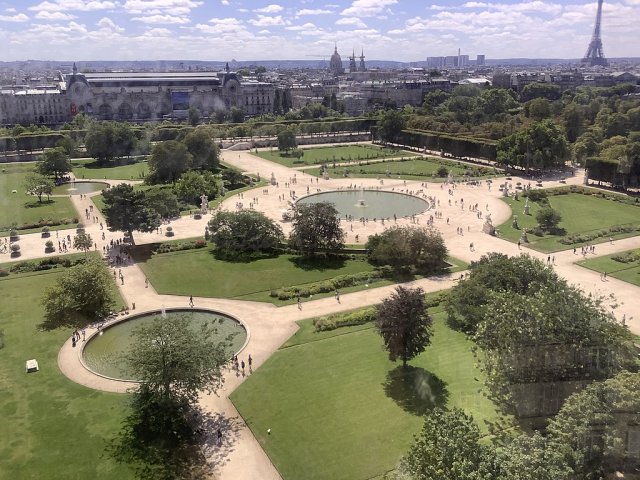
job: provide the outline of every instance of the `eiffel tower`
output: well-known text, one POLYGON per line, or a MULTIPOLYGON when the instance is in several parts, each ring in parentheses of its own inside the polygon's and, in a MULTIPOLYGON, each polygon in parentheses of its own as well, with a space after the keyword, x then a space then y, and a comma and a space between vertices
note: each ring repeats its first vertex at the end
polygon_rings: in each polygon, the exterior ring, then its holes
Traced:
POLYGON ((582 61, 582 63, 586 64, 592 67, 595 66, 601 66, 606 67, 610 64, 604 56, 601 37, 600 33, 601 29, 602 8, 603 0, 598 0, 598 6, 595 26, 591 40, 587 51, 582 61))

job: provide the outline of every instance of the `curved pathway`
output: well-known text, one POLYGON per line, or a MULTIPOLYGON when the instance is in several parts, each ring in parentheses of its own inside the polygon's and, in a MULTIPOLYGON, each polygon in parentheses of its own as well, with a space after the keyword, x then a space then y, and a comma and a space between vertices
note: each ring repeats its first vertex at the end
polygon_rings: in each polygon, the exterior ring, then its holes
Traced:
MULTIPOLYGON (((220 209, 235 210, 241 202, 246 209, 250 205, 279 221, 293 198, 320 191, 363 187, 405 192, 420 196, 434 197, 437 204, 435 210, 443 214, 433 222, 441 232, 452 255, 468 262, 478 259, 488 252, 499 251, 513 256, 521 253, 516 244, 483 234, 482 227, 486 214, 491 213, 494 225, 498 225, 510 218, 511 210, 500 198, 501 194, 497 188, 501 180, 494 180, 492 190, 484 182, 479 186, 457 185, 450 196, 448 185, 386 179, 318 179, 298 170, 279 165, 252 155, 246 151, 223 151, 223 161, 244 171, 256 174, 267 180, 274 174, 279 186, 262 187, 231 196, 220 205, 220 209), (467 208, 477 203, 483 218, 467 208)), ((256 369, 297 330, 296 321, 321 315, 378 303, 393 290, 393 285, 342 295, 340 303, 329 297, 303 303, 301 309, 294 305, 277 308, 272 304, 224 299, 194 298, 195 306, 220 311, 236 317, 249 328, 249 342, 238 357, 245 358, 251 353, 256 369)), ((216 469, 216 476, 225 479, 279 479, 279 474, 227 397, 246 377, 231 369, 224 371, 225 386, 215 395, 202 395, 201 406, 213 415, 226 434, 223 446, 210 451, 209 456, 216 469)), ((640 334, 640 318, 633 318, 633 312, 640 312, 640 288, 614 279, 602 282, 597 273, 573 264, 578 259, 571 250, 555 253, 556 271, 569 281, 580 286, 588 293, 615 294, 621 306, 615 313, 620 317, 625 314, 630 330, 640 334)), ((147 287, 142 270, 135 264, 121 266, 124 282, 117 281, 121 294, 134 313, 166 307, 187 307, 187 297, 157 294, 150 283, 147 287)), ((60 350, 58 364, 65 375, 77 382, 92 388, 115 392, 125 392, 132 385, 106 379, 87 371, 80 360, 81 348, 72 348, 70 340, 60 350)), ((389 222, 343 222, 348 243, 363 243, 370 234, 382 232, 389 222)), ((89 216, 98 218, 85 222, 98 250, 122 235, 99 228, 106 223, 95 206, 89 216)), ((186 216, 171 222, 176 239, 202 236, 209 214, 199 221, 186 216)), ((23 259, 43 257, 45 239, 40 238, 40 233, 22 236, 23 259)), ((446 275, 441 277, 420 280, 412 283, 429 292, 450 288, 458 275, 446 275)), ((640 237, 633 237, 610 244, 601 244, 596 247, 599 256, 640 246, 640 237)), ((168 240, 159 230, 152 233, 135 234, 136 244, 168 240)), ((71 200, 81 215, 93 205, 91 198, 97 192, 82 199, 75 194, 71 200)), ((431 210, 417 217, 417 223, 425 226, 431 210)), ((548 255, 522 248, 532 256, 545 260, 548 255)), ((582 178, 580 174, 567 180, 567 184, 582 184, 582 178)), ((403 225, 411 224, 411 219, 398 219, 397 223, 403 225)), ((62 230, 59 235, 73 235, 74 230, 62 230)), ((546 182, 545 188, 561 185, 557 182, 546 182)), ((286 233, 291 229, 289 224, 280 222, 286 233)), ((530 180, 514 178, 511 182, 521 181, 526 185, 530 180)), ((87 339, 95 332, 87 329, 87 339)), ((136 182, 110 181, 111 184, 136 182)))

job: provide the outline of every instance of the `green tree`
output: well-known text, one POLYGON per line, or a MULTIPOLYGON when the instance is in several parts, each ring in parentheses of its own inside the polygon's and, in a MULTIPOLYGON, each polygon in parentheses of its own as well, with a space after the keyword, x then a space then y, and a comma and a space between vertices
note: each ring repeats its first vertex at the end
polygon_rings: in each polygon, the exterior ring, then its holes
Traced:
POLYGON ((87 252, 95 245, 89 233, 79 233, 74 237, 73 242, 73 247, 84 252, 86 259, 87 252))
POLYGON ((562 454, 560 450, 551 445, 548 440, 537 432, 532 435, 522 434, 516 437, 502 448, 497 451, 497 463, 500 467, 500 474, 496 480, 572 480, 572 471, 562 454))
POLYGON ((150 323, 139 327, 132 332, 134 347, 126 358, 126 364, 131 374, 142 382, 133 393, 132 410, 111 450, 116 459, 133 465, 141 479, 180 479, 203 478, 207 477, 205 457, 202 452, 202 436, 198 434, 202 414, 197 407, 198 397, 201 392, 212 393, 221 387, 223 380, 221 370, 229 355, 230 337, 221 343, 216 340, 216 328, 206 323, 198 329, 190 327, 190 319, 187 314, 179 317, 156 318, 150 323))
POLYGON ((541 228, 546 231, 552 231, 556 229, 562 218, 559 212, 558 212, 549 206, 545 206, 538 211, 536 215, 536 220, 541 228))
POLYGON ((521 101, 526 102, 536 98, 544 98, 551 101, 559 100, 560 96, 560 88, 558 85, 536 82, 534 82, 524 86, 521 95, 521 101))
POLYGON ((191 168, 195 169, 210 170, 216 170, 219 166, 219 150, 208 130, 203 128, 199 128, 192 131, 186 135, 183 141, 192 157, 191 168))
POLYGON ((456 329, 471 334, 475 333, 478 325, 487 315, 485 310, 488 300, 488 292, 495 291, 511 291, 523 294, 531 294, 546 284, 558 280, 557 274, 552 269, 545 266, 542 262, 527 255, 511 257, 498 253, 489 253, 470 265, 470 275, 450 290, 445 308, 447 312, 449 325, 456 329))
POLYGON ((514 91, 500 88, 488 88, 482 90, 480 97, 483 113, 489 116, 493 116, 504 113, 511 109, 515 108, 517 104, 514 97, 514 91))
POLYGON ((134 149, 136 144, 136 137, 131 127, 128 123, 116 122, 93 122, 89 124, 85 138, 85 145, 88 155, 96 159, 98 164, 103 165, 118 157, 129 156, 134 149))
POLYGON ((581 106, 574 103, 570 103, 563 109, 562 118, 566 133, 569 142, 573 143, 583 134, 585 120, 584 111, 584 107, 581 106))
POLYGON ((262 253, 273 253, 284 241, 284 235, 280 226, 260 212, 249 210, 244 210, 237 212, 218 211, 208 223, 212 241, 216 244, 215 254, 221 258, 232 259, 262 253))
POLYGON ((280 132, 277 137, 278 141, 278 147, 279 151, 284 152, 288 152, 293 149, 297 148, 297 144, 295 132, 290 128, 286 128, 280 132))
POLYGON ((398 286, 391 295, 383 300, 381 304, 377 306, 376 328, 383 339, 391 361, 402 360, 403 368, 407 368, 407 361, 422 353, 430 343, 432 332, 432 320, 426 310, 424 291, 420 288, 412 289, 398 286))
POLYGON ((203 194, 212 199, 220 195, 223 187, 223 182, 220 176, 208 171, 201 172, 193 171, 189 171, 181 176, 175 185, 174 189, 179 199, 190 204, 199 205, 201 197, 203 194))
POLYGON ((180 208, 176 194, 170 188, 162 187, 156 187, 145 191, 145 199, 147 206, 158 214, 161 218, 168 219, 180 216, 180 208))
POLYGON ((48 198, 52 193, 54 185, 51 179, 39 173, 30 173, 25 176, 24 185, 25 189, 28 194, 37 196, 40 203, 42 203, 42 196, 46 194, 48 198))
POLYGON ((188 110, 188 120, 190 125, 195 126, 199 124, 201 118, 199 110, 194 107, 190 107, 188 110))
POLYGON ((65 136, 56 143, 56 147, 61 149, 67 157, 71 157, 76 155, 78 151, 78 142, 70 136, 65 136))
POLYGON ((406 122, 404 115, 400 111, 394 110, 388 110, 383 113, 378 122, 380 139, 384 142, 393 142, 401 131, 405 128, 406 122))
POLYGON ((421 432, 415 436, 414 443, 405 457, 401 461, 399 471, 412 480, 495 480, 499 469, 494 459, 495 454, 493 448, 480 443, 480 432, 474 420, 461 410, 456 408, 450 411, 436 408, 426 416, 421 432))
POLYGON ((561 453, 574 474, 573 478, 586 479, 604 478, 617 471, 624 473, 636 473, 638 460, 632 460, 631 450, 633 434, 637 435, 637 428, 631 419, 636 418, 640 415, 640 373, 622 372, 614 377, 602 382, 594 382, 583 390, 569 397, 555 417, 550 421, 547 431, 551 449, 561 453))
POLYGON ((237 107, 232 107, 229 114, 230 119, 231 123, 240 123, 244 122, 244 116, 245 118, 244 112, 241 108, 237 107))
POLYGON ((540 121, 549 118, 551 115, 551 104, 548 99, 541 98, 537 98, 525 103, 524 108, 525 115, 535 121, 540 121))
POLYGON ((144 192, 135 190, 131 185, 125 184, 120 184, 109 189, 105 190, 103 194, 104 208, 103 212, 108 226, 110 230, 117 230, 127 232, 133 241, 132 231, 149 232, 153 231, 160 226, 160 216, 148 206, 145 197, 144 192))
POLYGON ((331 250, 339 250, 343 248, 345 235, 340 225, 338 212, 333 204, 324 202, 319 203, 296 205, 292 221, 292 229, 289 239, 290 246, 303 254, 313 255, 322 249, 331 250))
POLYGON ((45 319, 42 326, 48 329, 62 327, 82 327, 106 316, 115 305, 112 290, 112 280, 105 266, 98 259, 91 259, 85 263, 77 265, 66 270, 57 280, 54 284, 45 291, 42 302, 45 310, 45 319))
POLYGON ((370 236, 366 245, 369 261, 375 265, 390 265, 397 270, 410 270, 414 268, 421 273, 429 273, 441 268, 448 254, 444 241, 438 230, 431 228, 406 226, 402 227, 395 226, 385 230, 383 233, 370 236))
POLYGON ((184 143, 173 140, 169 140, 156 144, 148 161, 150 172, 148 180, 154 183, 164 183, 171 182, 175 183, 180 176, 189 169, 192 161, 192 157, 184 143))
POLYGON ((533 124, 527 128, 500 140, 497 145, 497 162, 507 165, 515 165, 525 168, 548 169, 562 166, 567 158, 569 153, 568 145, 563 131, 558 124, 551 120, 547 120, 533 124))
POLYGON ((36 170, 43 175, 49 176, 53 175, 56 180, 60 179, 65 174, 71 172, 73 167, 64 151, 60 148, 55 148, 53 149, 49 149, 44 152, 42 156, 42 160, 36 164, 36 170))

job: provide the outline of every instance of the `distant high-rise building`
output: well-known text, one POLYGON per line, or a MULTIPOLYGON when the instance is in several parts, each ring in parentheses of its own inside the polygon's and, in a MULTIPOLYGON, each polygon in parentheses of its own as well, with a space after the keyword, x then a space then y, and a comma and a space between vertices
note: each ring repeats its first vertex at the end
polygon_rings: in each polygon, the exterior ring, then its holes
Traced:
POLYGON ((456 65, 460 68, 469 66, 469 55, 459 55, 458 58, 458 65, 456 65))
POLYGON ((453 55, 455 56, 446 56, 444 62, 444 66, 447 67, 457 67, 458 65, 458 56, 453 55))
POLYGON ((476 65, 479 66, 485 66, 485 60, 486 62, 485 55, 479 55, 481 54, 477 55, 476 65))
POLYGON ((445 66, 445 57, 439 56, 437 57, 427 57, 427 66, 430 68, 441 68, 445 66))

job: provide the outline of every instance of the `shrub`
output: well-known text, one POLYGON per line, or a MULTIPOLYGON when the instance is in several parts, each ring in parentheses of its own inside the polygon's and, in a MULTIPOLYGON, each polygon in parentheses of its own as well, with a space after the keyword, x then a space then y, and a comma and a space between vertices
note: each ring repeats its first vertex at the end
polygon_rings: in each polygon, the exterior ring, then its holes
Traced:
POLYGON ((167 226, 165 230, 166 232, 166 236, 170 237, 174 235, 173 228, 171 226, 167 226))
POLYGON ((53 252, 55 250, 54 247, 53 241, 49 240, 45 242, 45 253, 53 252))
POLYGON ((557 227, 561 220, 561 215, 555 210, 549 206, 541 208, 536 215, 536 220, 541 228, 547 231, 551 231, 557 227))
POLYGON ((449 171, 446 166, 442 165, 437 169, 436 174, 437 176, 441 178, 447 177, 449 173, 449 171))
POLYGON ((50 229, 48 226, 44 226, 41 231, 41 234, 42 238, 46 238, 50 236, 50 229))
POLYGON ((0 269, 0 277, 5 277, 9 275, 9 272, 8 271, 4 269, 0 269))
POLYGON ((17 263, 11 266, 10 271, 12 273, 23 273, 48 270, 61 266, 66 268, 86 262, 85 258, 79 258, 73 261, 68 258, 63 258, 56 256, 37 261, 26 261, 17 263))
POLYGON ((533 190, 527 190, 529 191, 523 193, 524 196, 528 197, 531 201, 541 203, 546 203, 548 200, 547 195, 547 191, 539 189, 535 189, 533 190))
POLYGON ((377 309, 374 307, 369 307, 364 309, 351 312, 334 314, 320 317, 313 320, 313 324, 316 331, 327 331, 347 326, 360 325, 374 321, 377 314, 377 309))
POLYGON ((15 243, 10 246, 11 254, 12 257, 18 257, 20 254, 20 245, 19 245, 16 243, 15 243))
POLYGON ((10 231, 10 239, 13 240, 18 238, 18 233, 16 229, 14 228, 13 227, 10 231))
POLYGON ((82 223, 77 223, 76 228, 76 233, 80 234, 85 233, 85 225, 82 223))
POLYGON ((616 262, 623 263, 632 263, 640 260, 640 250, 632 251, 615 255, 610 258, 616 262))

